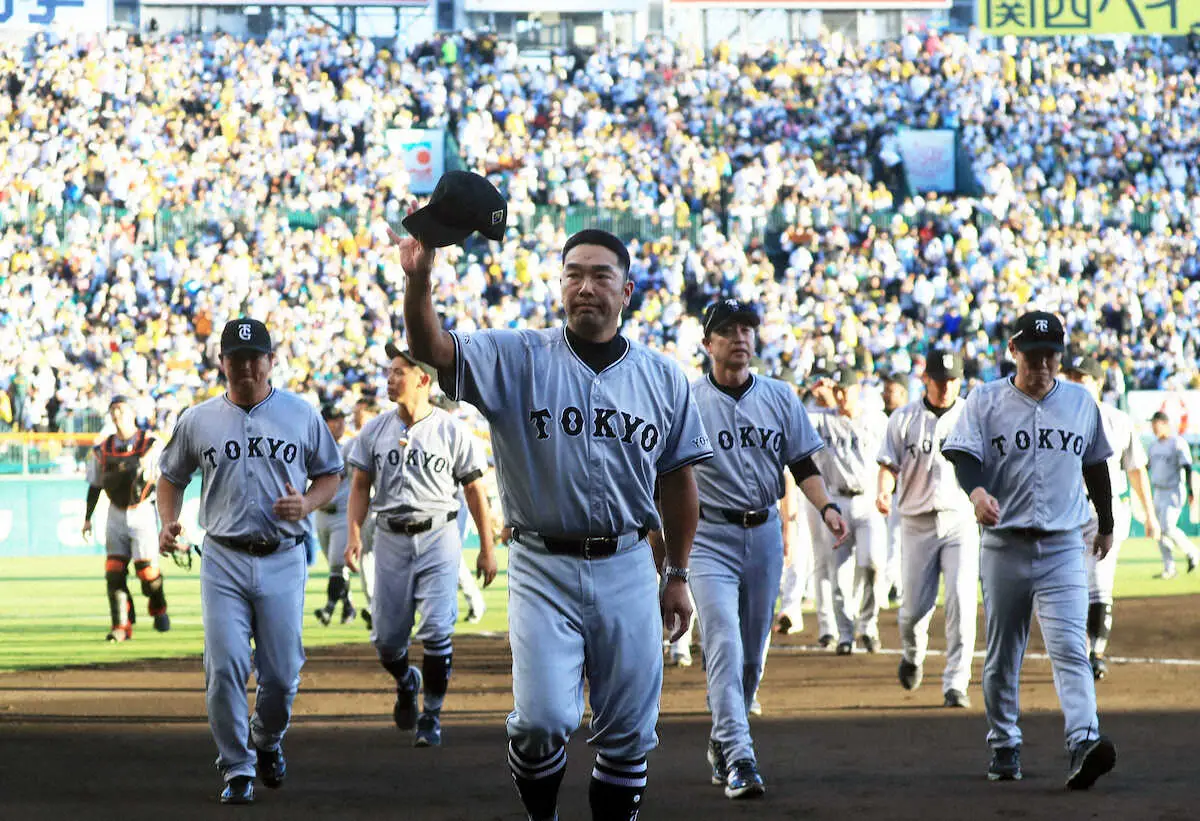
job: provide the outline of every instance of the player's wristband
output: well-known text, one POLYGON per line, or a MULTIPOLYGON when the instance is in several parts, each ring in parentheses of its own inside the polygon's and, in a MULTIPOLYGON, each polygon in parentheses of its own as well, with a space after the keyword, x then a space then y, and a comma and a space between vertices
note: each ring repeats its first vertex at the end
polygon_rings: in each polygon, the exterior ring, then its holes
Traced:
POLYGON ((690 572, 689 568, 683 567, 677 567, 669 565, 665 565, 662 574, 665 579, 676 578, 685 582, 689 581, 690 572))
POLYGON ((840 516, 843 513, 840 507, 837 503, 833 502, 829 502, 821 509, 820 513, 822 520, 823 520, 827 511, 831 509, 835 510, 840 516))

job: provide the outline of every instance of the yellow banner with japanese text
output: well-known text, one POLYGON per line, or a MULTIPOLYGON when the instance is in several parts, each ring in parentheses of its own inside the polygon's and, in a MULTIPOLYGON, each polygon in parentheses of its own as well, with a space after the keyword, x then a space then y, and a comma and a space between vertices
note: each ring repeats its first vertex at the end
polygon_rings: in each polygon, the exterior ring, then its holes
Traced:
POLYGON ((981 28, 994 35, 1056 36, 1065 35, 1148 35, 1185 36, 1194 30, 1200 33, 1200 0, 979 0, 979 19, 981 28))

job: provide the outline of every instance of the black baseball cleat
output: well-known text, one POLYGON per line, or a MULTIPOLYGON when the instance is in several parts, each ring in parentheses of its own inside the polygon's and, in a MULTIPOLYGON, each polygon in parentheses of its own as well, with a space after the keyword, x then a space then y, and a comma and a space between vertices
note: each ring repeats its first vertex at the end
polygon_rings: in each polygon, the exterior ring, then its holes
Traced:
POLYGON ((372 617, 368 608, 364 607, 360 610, 360 618, 368 630, 372 629, 372 617))
POLYGON ((793 626, 793 622, 789 615, 785 614, 781 614, 778 618, 776 624, 776 632, 782 635, 787 635, 792 632, 793 626))
POLYGON ((818 642, 819 647, 823 649, 827 649, 835 644, 835 639, 833 635, 829 634, 824 634, 819 637, 818 642))
POLYGON ((744 799, 760 797, 765 793, 765 787, 761 776, 754 761, 747 759, 741 759, 730 766, 724 791, 727 798, 734 799, 744 799))
POLYGON ((727 783, 729 769, 720 742, 710 738, 706 755, 707 760, 711 768, 711 782, 713 786, 723 786, 727 783))
POLYGON ((945 692, 943 706, 949 708, 954 708, 963 709, 970 708, 971 704, 970 700, 966 693, 955 689, 952 689, 945 692))
POLYGON ((1093 673, 1094 679, 1098 681, 1107 677, 1108 673, 1108 666, 1103 655, 1092 652, 1090 655, 1090 662, 1093 673))
POLYGON ((245 805, 252 804, 254 800, 254 779, 248 776, 235 776, 227 782, 219 797, 220 804, 229 805, 245 805))
POLYGON ((417 720, 414 741, 414 747, 433 747, 440 746, 442 742, 442 736, 439 713, 426 711, 421 713, 417 720))
POLYGON ((846 641, 844 642, 838 642, 836 649, 836 654, 840 656, 847 655, 851 655, 853 652, 853 643, 846 641))
POLYGON ((414 729, 418 715, 418 705, 422 683, 422 675, 418 668, 409 666, 408 685, 402 688, 397 688, 397 696, 393 712, 394 722, 399 729, 407 731, 414 729))
POLYGON ((165 613, 161 613, 154 616, 153 625, 155 630, 159 632, 169 632, 171 624, 169 616, 165 613))
POLYGON ((319 608, 314 611, 314 615, 323 626, 329 626, 332 620, 332 611, 325 608, 319 608))
POLYGON ((1101 735, 1096 739, 1079 743, 1071 750, 1070 765, 1066 785, 1070 790, 1085 790, 1091 787, 1099 777, 1111 771, 1116 764, 1116 748, 1108 737, 1101 735))
POLYGON ((257 776, 267 788, 274 789, 281 788, 286 777, 287 768, 286 761, 281 746, 274 750, 265 750, 256 748, 257 760, 257 776))
POLYGON ((1187 557, 1187 573, 1194 573, 1199 565, 1200 567, 1200 559, 1193 555, 1187 557))
POLYGON ((869 636, 865 635, 859 638, 865 650, 869 653, 876 653, 880 650, 882 645, 879 637, 875 636, 869 636))
POLYGON ((921 667, 906 660, 902 659, 899 664, 898 673, 898 679, 903 688, 910 691, 917 689, 921 685, 923 678, 923 671, 921 667))
POLYGON ((357 617, 357 611, 353 605, 344 605, 341 614, 341 623, 346 624, 354 621, 357 617))
POLYGON ((992 781, 1017 781, 1022 779, 1022 774, 1020 760, 1020 746, 1014 747, 997 748, 993 750, 991 762, 988 772, 988 779, 992 781))

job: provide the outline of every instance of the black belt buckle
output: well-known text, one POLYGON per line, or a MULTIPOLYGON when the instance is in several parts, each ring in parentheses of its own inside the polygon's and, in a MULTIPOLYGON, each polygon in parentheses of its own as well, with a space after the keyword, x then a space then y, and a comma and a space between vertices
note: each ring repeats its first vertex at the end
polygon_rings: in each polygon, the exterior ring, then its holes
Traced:
POLYGON ((579 555, 586 560, 594 558, 602 558, 614 555, 618 545, 618 537, 587 537, 579 541, 580 551, 579 555))
POLYGON ((387 518, 385 522, 389 530, 400 535, 410 536, 419 534, 429 530, 432 526, 432 520, 428 519, 421 521, 416 521, 406 520, 399 518, 387 518))
POLYGON ((758 526, 766 522, 769 517, 769 510, 765 509, 760 510, 744 511, 742 514, 742 527, 748 529, 758 526))
POLYGON ((246 552, 255 557, 262 557, 270 555, 277 551, 280 545, 279 541, 270 542, 268 541, 246 541, 247 547, 246 552))

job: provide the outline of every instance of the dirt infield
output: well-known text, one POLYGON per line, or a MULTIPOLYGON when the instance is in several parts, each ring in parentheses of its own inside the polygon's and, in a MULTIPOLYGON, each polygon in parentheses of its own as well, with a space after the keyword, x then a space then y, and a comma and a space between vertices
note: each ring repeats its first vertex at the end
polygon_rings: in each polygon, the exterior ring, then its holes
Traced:
MULTIPOLYGON (((642 820, 773 819, 989 819, 1195 819, 1200 813, 1196 739, 1200 723, 1200 664, 1118 663, 1098 689, 1104 728, 1119 745, 1118 769, 1088 794, 1064 792, 1063 732, 1047 661, 1030 659, 1023 680, 1025 782, 989 784, 981 694, 973 684, 974 707, 964 712, 940 708, 940 657, 927 664, 925 686, 908 694, 895 683, 895 654, 841 658, 809 648, 811 631, 777 642, 761 695, 766 713, 752 725, 769 793, 764 801, 732 804, 709 784, 703 754, 708 728, 701 669, 667 670, 660 748, 654 755, 642 820)), ((507 643, 500 639, 463 639, 457 642, 454 679, 444 718, 445 747, 418 751, 391 725, 389 683, 366 644, 311 653, 288 740, 289 781, 279 793, 259 788, 258 804, 248 809, 219 807, 198 660, 0 675, 0 818, 24 821, 106 819, 171 821, 249 815, 263 821, 309 819, 523 820, 504 762, 503 718, 511 704, 507 643)), ((1120 601, 1111 656, 1200 659, 1200 598, 1176 598, 1120 601)), ((581 733, 573 742, 561 804, 561 821, 587 821, 586 788, 592 761, 581 733)), ((896 648, 895 612, 885 614, 885 645, 896 648)), ((1030 652, 1041 650, 1036 629, 1030 652)))

